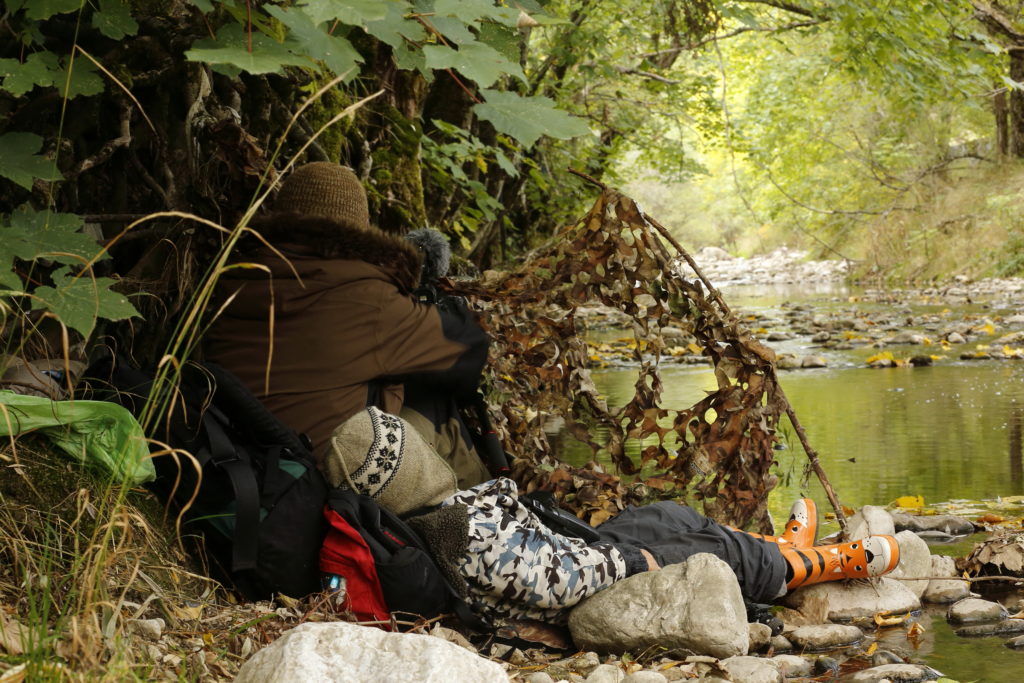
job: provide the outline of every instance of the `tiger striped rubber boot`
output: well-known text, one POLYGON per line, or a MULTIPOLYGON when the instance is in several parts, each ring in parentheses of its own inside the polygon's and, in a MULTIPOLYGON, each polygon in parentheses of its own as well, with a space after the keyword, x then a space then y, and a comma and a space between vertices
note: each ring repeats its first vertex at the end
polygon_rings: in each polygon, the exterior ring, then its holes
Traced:
POLYGON ((787 578, 787 589, 828 581, 867 578, 881 576, 895 569, 899 562, 900 552, 898 543, 893 536, 877 535, 842 544, 801 548, 788 545, 780 545, 780 551, 788 563, 787 578))
POLYGON ((786 523, 784 532, 780 537, 773 536, 744 531, 744 533, 767 542, 776 543, 781 545, 790 544, 802 547, 812 547, 816 541, 817 531, 817 516, 816 505, 813 500, 806 498, 796 501, 791 508, 790 515, 786 523))

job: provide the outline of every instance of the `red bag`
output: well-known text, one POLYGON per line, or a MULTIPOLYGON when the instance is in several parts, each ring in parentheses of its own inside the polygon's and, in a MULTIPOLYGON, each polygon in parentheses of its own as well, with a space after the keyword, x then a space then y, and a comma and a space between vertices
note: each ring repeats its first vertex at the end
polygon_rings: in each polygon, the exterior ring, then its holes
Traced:
POLYGON ((340 515, 329 507, 325 507, 324 514, 330 526, 320 553, 320 568, 322 572, 344 577, 346 581, 346 607, 361 621, 390 621, 390 613, 387 607, 371 550, 361 535, 340 515))

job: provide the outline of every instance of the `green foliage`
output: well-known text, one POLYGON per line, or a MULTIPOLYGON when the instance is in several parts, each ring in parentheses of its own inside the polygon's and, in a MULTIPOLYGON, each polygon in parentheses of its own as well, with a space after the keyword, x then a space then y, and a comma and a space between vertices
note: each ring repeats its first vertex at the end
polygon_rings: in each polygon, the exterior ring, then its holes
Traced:
POLYGON ((74 98, 80 95, 94 95, 103 91, 104 84, 94 64, 83 58, 76 59, 70 68, 71 58, 61 58, 50 52, 35 52, 27 57, 23 64, 13 59, 0 59, 0 77, 4 78, 2 89, 16 96, 24 95, 37 86, 44 87, 57 87, 62 97, 74 98))
POLYGON ((133 35, 138 31, 138 25, 132 16, 129 5, 123 0, 100 0, 99 9, 93 15, 93 25, 106 36, 115 40, 120 40, 128 36, 133 35))
POLYGON ((43 144, 43 140, 40 136, 30 133, 11 132, 0 135, 0 175, 9 179, 26 189, 31 189, 34 177, 52 181, 61 177, 53 162, 38 154, 43 144))
POLYGON ((588 134, 590 130, 586 123, 556 108, 550 99, 543 97, 522 97, 515 94, 496 90, 484 90, 485 102, 475 106, 474 110, 478 117, 491 123, 499 131, 518 139, 528 149, 543 135, 559 139, 564 139, 588 134))
POLYGON ((64 265, 51 274, 53 286, 38 286, 32 294, 37 299, 31 304, 34 309, 47 308, 69 327, 88 337, 94 328, 97 318, 120 320, 138 314, 124 296, 112 290, 113 279, 93 277, 90 269, 81 269, 101 255, 99 247, 94 239, 82 233, 83 221, 78 215, 35 211, 24 205, 0 223, 0 263, 8 267, 0 272, 0 285, 8 290, 6 296, 24 295, 26 290, 20 277, 11 272, 9 265, 18 260, 29 263, 45 259, 49 262, 64 265))

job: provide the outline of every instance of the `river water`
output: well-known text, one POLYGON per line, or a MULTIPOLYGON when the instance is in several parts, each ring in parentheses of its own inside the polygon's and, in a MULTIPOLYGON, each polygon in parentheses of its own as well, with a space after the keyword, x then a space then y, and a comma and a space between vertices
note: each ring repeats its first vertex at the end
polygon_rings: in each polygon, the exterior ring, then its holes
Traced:
MULTIPOLYGON (((843 504, 854 509, 866 504, 887 505, 902 495, 922 496, 927 504, 966 500, 987 502, 974 505, 978 511, 993 510, 1006 515, 1002 502, 1007 498, 1024 494, 1024 463, 1021 445, 1024 420, 1024 361, 958 360, 960 352, 973 344, 945 349, 933 366, 868 369, 863 362, 880 350, 871 347, 837 352, 812 347, 808 337, 797 337, 792 340, 769 344, 778 352, 825 355, 827 368, 780 371, 780 381, 843 504)), ((1003 648, 1005 638, 965 639, 954 637, 940 610, 933 609, 921 617, 927 636, 917 643, 916 656, 954 679, 987 681, 1024 680, 1024 653, 1003 648)), ((783 302, 809 304, 820 310, 849 305, 859 292, 839 285, 813 289, 788 287, 723 289, 724 298, 734 309, 781 317, 783 302)), ((780 484, 770 498, 770 507, 776 519, 783 519, 792 500, 806 495, 817 499, 821 512, 830 509, 818 480, 804 477, 806 457, 787 420, 780 425, 784 447, 777 455, 780 484)), ((708 365, 663 366, 663 407, 688 407, 717 386, 708 365)), ((634 368, 595 370, 594 381, 613 407, 622 405, 633 394, 634 368)), ((946 315, 1007 315, 1020 312, 992 310, 978 302, 958 307, 936 302, 912 307, 916 314, 931 308, 942 309, 946 315)), ((590 457, 588 451, 573 444, 571 438, 560 433, 556 438, 565 460, 578 463, 590 457)), ((885 634, 885 643, 912 653, 915 648, 896 632, 885 634)), ((970 542, 951 546, 934 546, 933 552, 961 556, 970 550, 970 542)), ((906 356, 934 351, 903 348, 896 353, 906 356)), ((628 450, 638 454, 641 445, 632 443, 628 450)), ((1003 601, 1015 602, 1018 596, 1008 594, 1003 601)))

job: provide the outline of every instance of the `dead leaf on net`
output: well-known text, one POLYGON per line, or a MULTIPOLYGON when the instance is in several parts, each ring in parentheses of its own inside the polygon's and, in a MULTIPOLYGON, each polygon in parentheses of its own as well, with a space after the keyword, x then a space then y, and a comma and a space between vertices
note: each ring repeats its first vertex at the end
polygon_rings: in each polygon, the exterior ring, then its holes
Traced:
POLYGON ((0 683, 20 683, 25 680, 27 664, 26 663, 22 663, 8 670, 1 675, 0 676, 0 683))
POLYGON ((197 620, 201 619, 203 611, 203 604, 186 604, 184 605, 170 604, 170 609, 174 616, 183 620, 197 620))
POLYGON ((19 622, 0 613, 0 647, 10 655, 21 655, 24 651, 21 644, 25 641, 24 627, 19 622))

